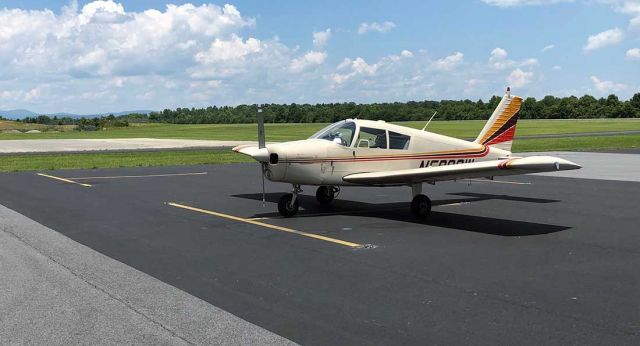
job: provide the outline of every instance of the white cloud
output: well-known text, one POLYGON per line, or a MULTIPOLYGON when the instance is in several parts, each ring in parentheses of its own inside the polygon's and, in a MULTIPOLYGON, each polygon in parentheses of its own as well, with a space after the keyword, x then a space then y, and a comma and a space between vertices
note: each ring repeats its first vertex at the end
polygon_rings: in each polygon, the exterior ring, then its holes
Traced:
POLYGON ((538 65, 538 60, 534 58, 530 58, 526 59, 519 64, 521 66, 531 66, 538 65))
POLYGON ((495 69, 506 69, 512 67, 514 63, 513 61, 507 59, 508 54, 507 51, 501 48, 497 47, 490 53, 489 64, 495 69))
POLYGON ((594 35, 588 36, 587 42, 583 48, 585 51, 589 51, 599 49, 608 46, 616 44, 622 41, 624 37, 623 31, 618 28, 607 30, 594 35))
POLYGON ((640 60, 640 48, 632 48, 627 51, 625 55, 627 59, 632 60, 640 60))
POLYGON ((604 93, 618 92, 626 89, 629 87, 626 85, 621 83, 617 83, 610 81, 604 81, 594 76, 591 76, 591 80, 594 86, 599 92, 604 93))
POLYGON ((222 62, 233 60, 235 61, 244 59, 247 55, 259 53, 263 50, 263 46, 260 40, 254 38, 250 38, 244 41, 239 37, 234 35, 230 39, 226 40, 217 39, 213 42, 212 42, 208 50, 197 53, 194 57, 196 61, 205 63, 222 62))
POLYGON ((317 49, 322 49, 327 43, 332 34, 331 29, 329 28, 323 31, 313 33, 313 46, 317 49))
POLYGON ((301 57, 293 59, 290 65, 290 70, 297 73, 301 72, 313 67, 323 64, 327 57, 327 52, 310 51, 306 53, 301 57))
POLYGON ((636 31, 640 30, 640 1, 634 0, 624 0, 626 1, 618 0, 610 0, 614 5, 614 9, 618 12, 632 16, 632 18, 630 19, 628 27, 630 31, 636 31))
POLYGON ((379 65, 374 64, 372 65, 368 64, 365 60, 360 57, 353 60, 346 58, 338 67, 339 70, 348 70, 348 73, 335 73, 331 75, 331 79, 334 85, 339 85, 344 83, 350 79, 360 75, 371 76, 375 75, 379 65))
POLYGON ((437 70, 445 71, 449 71, 453 69, 463 61, 464 54, 460 52, 455 52, 453 54, 441 59, 434 61, 431 66, 437 70))
POLYGON ((553 67, 552 65, 552 70, 557 71, 561 70, 562 68, 562 67, 558 65, 554 65, 553 67))
POLYGON ((517 7, 521 6, 542 5, 547 5, 559 3, 565 3, 572 2, 575 0, 481 0, 489 5, 501 7, 517 7))
POLYGON ((363 34, 374 31, 382 33, 387 32, 395 28, 396 24, 390 21, 386 21, 382 23, 373 22, 369 23, 364 22, 359 25, 358 30, 358 34, 363 34))
POLYGON ((507 83, 512 87, 517 88, 523 87, 529 84, 533 80, 534 76, 534 72, 526 72, 518 68, 518 69, 512 71, 506 79, 507 83))
POLYGON ((543 46, 542 52, 545 52, 555 48, 555 45, 551 44, 549 45, 548 45, 544 47, 543 46))

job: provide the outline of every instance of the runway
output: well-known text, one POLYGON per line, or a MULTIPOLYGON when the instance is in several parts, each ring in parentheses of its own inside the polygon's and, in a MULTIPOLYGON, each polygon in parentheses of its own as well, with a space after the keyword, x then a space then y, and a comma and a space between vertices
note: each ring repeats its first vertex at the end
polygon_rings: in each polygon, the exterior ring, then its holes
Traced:
POLYGON ((408 209, 409 188, 343 188, 336 202, 326 209, 316 205, 313 189, 306 186, 298 218, 284 219, 277 215, 275 201, 290 188, 283 184, 267 183, 267 204, 263 208, 258 166, 250 164, 41 172, 53 178, 31 172, 0 174, 0 203, 99 252, 292 341, 303 344, 629 344, 640 343, 640 238, 639 225, 640 186, 639 182, 543 176, 506 177, 497 182, 463 181, 424 186, 434 203, 432 218, 425 224, 414 219, 408 209))

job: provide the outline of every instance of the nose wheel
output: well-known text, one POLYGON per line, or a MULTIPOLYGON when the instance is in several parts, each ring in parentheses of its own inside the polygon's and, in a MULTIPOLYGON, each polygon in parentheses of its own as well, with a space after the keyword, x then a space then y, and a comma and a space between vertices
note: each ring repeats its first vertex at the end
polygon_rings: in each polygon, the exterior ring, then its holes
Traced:
POLYGON ((292 217, 298 212, 299 206, 298 200, 297 196, 302 190, 299 185, 293 185, 292 193, 286 194, 281 197, 278 202, 278 210, 281 215, 285 217, 292 217))
POLYGON ((431 200, 425 195, 421 194, 417 194, 413 199, 411 203, 411 210, 413 214, 417 217, 421 219, 425 219, 429 216, 431 209, 431 200))
POLYGON ((319 186, 316 192, 316 198, 318 202, 322 205, 327 205, 331 203, 340 191, 339 188, 332 186, 319 186))

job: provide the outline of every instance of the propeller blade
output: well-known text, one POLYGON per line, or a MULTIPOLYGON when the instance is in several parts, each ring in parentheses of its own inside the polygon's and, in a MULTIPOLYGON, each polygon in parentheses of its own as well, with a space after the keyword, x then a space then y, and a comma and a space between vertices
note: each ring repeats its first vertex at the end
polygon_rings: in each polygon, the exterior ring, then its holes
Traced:
POLYGON ((267 163, 269 158, 269 154, 266 148, 266 143, 264 123, 264 114, 260 105, 257 105, 257 111, 256 116, 258 127, 258 151, 254 152, 251 156, 255 159, 261 163, 262 192, 262 204, 264 208, 266 205, 265 178, 265 174, 267 167, 267 163))
POLYGON ((265 137, 264 118, 264 112, 263 114, 262 109, 258 104, 257 112, 256 116, 258 125, 258 147, 261 149, 266 147, 265 137))
POLYGON ((265 183, 265 178, 266 164, 264 163, 261 164, 262 186, 262 204, 264 208, 266 206, 266 202, 265 183))

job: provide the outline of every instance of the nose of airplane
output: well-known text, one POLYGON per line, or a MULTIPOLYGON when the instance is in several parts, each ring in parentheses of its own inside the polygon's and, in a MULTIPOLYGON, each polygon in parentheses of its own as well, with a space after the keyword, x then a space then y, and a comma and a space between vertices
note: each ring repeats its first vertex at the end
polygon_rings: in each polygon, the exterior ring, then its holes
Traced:
POLYGON ((255 159, 257 161, 262 163, 266 163, 269 162, 269 152, 267 148, 262 148, 255 150, 251 155, 251 157, 255 159))
POLYGON ((269 158, 270 154, 268 148, 259 148, 254 146, 245 145, 241 146, 238 146, 232 149, 233 151, 241 153, 250 156, 259 162, 264 163, 269 162, 269 158))

